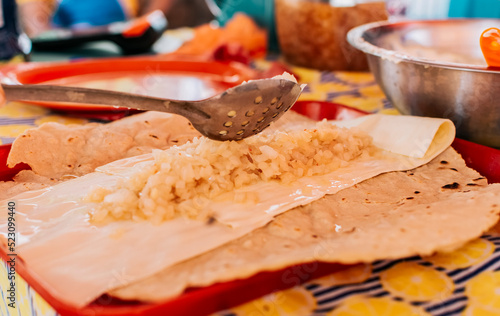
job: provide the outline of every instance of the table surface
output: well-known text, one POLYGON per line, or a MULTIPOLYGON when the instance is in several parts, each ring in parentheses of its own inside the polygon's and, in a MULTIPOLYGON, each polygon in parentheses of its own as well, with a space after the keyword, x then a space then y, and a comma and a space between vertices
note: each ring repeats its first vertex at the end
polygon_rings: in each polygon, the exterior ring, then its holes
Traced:
MULTIPOLYGON (((500 234, 491 233, 469 243, 460 249, 442 258, 436 259, 415 257, 392 261, 386 260, 352 266, 346 270, 332 274, 291 289, 271 294, 246 304, 227 311, 220 311, 217 315, 391 315, 500 315, 500 272, 496 272, 500 267, 500 234), (388 270, 398 277, 390 281, 381 282, 381 278, 388 270), (403 282, 408 285, 396 292, 390 282, 403 282), (415 293, 425 293, 426 301, 414 301, 415 293), (447 284, 453 288, 442 291, 443 284, 447 284)), ((386 99, 369 72, 324 72, 294 67, 293 70, 307 86, 300 99, 309 100, 333 101, 367 111, 394 114, 398 113, 386 99)), ((28 129, 46 122, 57 122, 65 124, 84 123, 88 120, 55 113, 47 109, 18 102, 11 102, 0 109, 0 141, 4 144, 12 142, 16 136, 28 129)), ((31 315, 35 310, 38 315, 56 315, 55 311, 23 281, 18 281, 18 312, 14 315, 31 315)), ((3 296, 0 302, 0 311, 2 315, 13 315, 3 296)), ((1 277, 0 281, 1 293, 5 293, 7 287, 6 278, 1 277)), ((0 266, 0 276, 7 275, 5 264, 0 266)), ((257 61, 257 66, 265 66, 266 61, 257 61)))

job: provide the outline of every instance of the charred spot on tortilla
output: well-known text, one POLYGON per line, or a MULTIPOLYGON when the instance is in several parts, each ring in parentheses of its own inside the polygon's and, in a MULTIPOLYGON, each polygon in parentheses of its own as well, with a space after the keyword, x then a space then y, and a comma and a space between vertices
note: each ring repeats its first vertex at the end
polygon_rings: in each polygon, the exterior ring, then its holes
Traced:
POLYGON ((448 164, 449 162, 445 160, 443 160, 439 163, 444 164, 448 164))
POLYGON ((418 191, 414 191, 414 194, 420 194, 422 192, 418 191))
POLYGON ((215 223, 216 220, 215 217, 211 216, 207 219, 206 223, 207 225, 211 225, 215 223))
POLYGON ((148 135, 153 138, 158 139, 158 136, 152 134, 148 135))
POLYGON ((474 183, 467 183, 467 186, 478 186, 478 184, 474 183))
POLYGON ((460 183, 454 182, 453 183, 444 185, 444 186, 441 187, 444 189, 455 189, 459 188, 460 185, 458 184, 460 183))
POLYGON ((482 180, 487 178, 483 177, 478 177, 480 178, 473 179, 473 181, 477 181, 482 180))
POLYGON ((354 233, 357 229, 356 227, 352 227, 351 229, 343 231, 343 233, 347 234, 354 233))
POLYGON ((449 169, 457 172, 459 171, 455 168, 451 168, 449 169))
POLYGON ((414 197, 408 197, 405 199, 410 200, 414 199, 414 197))

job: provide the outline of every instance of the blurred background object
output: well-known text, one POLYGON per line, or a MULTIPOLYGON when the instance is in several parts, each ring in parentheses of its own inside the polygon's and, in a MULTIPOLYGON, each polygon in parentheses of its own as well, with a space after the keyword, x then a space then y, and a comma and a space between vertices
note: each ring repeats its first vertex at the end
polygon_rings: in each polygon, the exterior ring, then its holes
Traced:
POLYGON ((4 0, 0 2, 0 63, 3 63, 17 61, 23 61, 28 59, 31 49, 31 44, 29 39, 22 31, 18 22, 17 6, 15 0, 4 0))
MULTIPOLYGON (((164 11, 167 17, 169 24, 169 28, 173 29, 186 26, 190 27, 197 26, 207 23, 213 20, 214 16, 210 10, 205 0, 172 0, 173 2, 172 6, 168 11, 164 11)), ((146 13, 147 11, 143 12, 146 13)))
POLYGON ((175 53, 177 55, 188 56, 195 57, 193 56, 203 57, 208 60, 229 61, 227 60, 237 61, 244 64, 248 64, 253 58, 264 58, 267 53, 267 34, 266 30, 261 28, 248 16, 242 13, 236 13, 233 17, 226 22, 225 25, 220 27, 209 24, 202 25, 194 29, 194 35, 192 39, 180 47, 175 53))
POLYGON ((363 53, 350 46, 346 40, 346 35, 349 30, 356 26, 375 21, 386 20, 387 16, 385 1, 369 0, 341 0, 329 1, 307 0, 276 0, 276 23, 279 42, 282 54, 288 62, 296 65, 324 70, 344 70, 359 71, 368 69, 366 58, 363 53))
POLYGON ((85 44, 97 42, 110 42, 115 44, 121 49, 121 53, 126 54, 137 54, 149 52, 154 43, 162 36, 167 26, 167 21, 162 11, 157 10, 145 15, 123 22, 114 22, 100 26, 89 26, 82 28, 70 29, 51 29, 46 31, 31 39, 33 47, 36 51, 57 51, 80 47, 85 44))
MULTIPOLYGON (((33 43, 33 47, 36 52, 33 60, 52 60, 85 57, 106 57, 162 51, 166 50, 152 48, 153 44, 162 36, 167 26, 171 29, 183 26, 197 26, 211 21, 213 17, 204 0, 88 0, 84 1, 76 0, 18 0, 22 23, 33 43)), ((161 45, 169 50, 175 46, 163 39, 161 45)))
POLYGON ((500 18, 500 0, 449 0, 449 11, 448 13, 449 17, 473 17, 496 18, 500 18))
POLYGON ((500 0, 386 0, 388 12, 391 19, 395 19, 404 18, 416 20, 421 19, 434 19, 459 18, 469 18, 473 17, 492 18, 500 18, 500 0))
POLYGON ((238 13, 243 13, 253 19, 259 26, 264 28, 267 30, 268 38, 268 46, 271 51, 277 51, 278 47, 275 24, 275 9, 274 0, 205 0, 213 15, 214 15, 221 26, 225 26, 234 15, 238 13))
POLYGON ((442 19, 447 17, 451 0, 386 0, 388 13, 391 19, 399 19, 403 18, 414 19, 442 19))
POLYGON ((481 34, 480 41, 480 46, 483 54, 488 66, 492 67, 496 67, 500 69, 500 29, 493 27, 487 29, 481 34))
POLYGON ((409 0, 386 0, 386 6, 388 14, 390 19, 397 19, 404 18, 406 15, 409 0))
POLYGON ((214 18, 204 0, 84 0, 18 0, 24 29, 31 38, 53 28, 64 28, 79 29, 96 26, 101 26, 116 22, 124 21, 151 13, 156 10, 161 10, 167 17, 170 27, 175 28, 183 26, 196 26, 210 21, 214 18))

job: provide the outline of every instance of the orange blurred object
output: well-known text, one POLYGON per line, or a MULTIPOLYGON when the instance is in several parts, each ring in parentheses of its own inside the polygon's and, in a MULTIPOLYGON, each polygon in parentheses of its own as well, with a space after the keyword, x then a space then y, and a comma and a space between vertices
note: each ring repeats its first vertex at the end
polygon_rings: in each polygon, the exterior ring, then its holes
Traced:
POLYGON ((485 30, 482 34, 480 38, 480 46, 486 61, 489 66, 494 67, 500 67, 500 29, 492 27, 485 30))
POLYGON ((6 102, 5 94, 3 89, 0 85, 0 106, 3 106, 6 102))
POLYGON ((179 48, 174 54, 191 55, 205 56, 209 58, 217 60, 221 59, 231 59, 243 62, 245 63, 250 58, 255 58, 264 57, 267 51, 267 32, 259 28, 251 18, 241 13, 236 15, 223 27, 214 27, 208 24, 197 27, 194 31, 194 38, 179 48))
POLYGON ((133 21, 131 25, 125 30, 122 33, 124 37, 137 37, 141 35, 148 30, 151 26, 147 16, 142 16, 133 21))

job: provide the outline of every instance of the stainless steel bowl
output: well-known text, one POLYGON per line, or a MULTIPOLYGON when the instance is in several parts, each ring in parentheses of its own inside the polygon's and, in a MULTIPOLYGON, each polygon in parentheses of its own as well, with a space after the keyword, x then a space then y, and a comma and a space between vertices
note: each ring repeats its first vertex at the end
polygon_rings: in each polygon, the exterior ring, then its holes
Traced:
POLYGON ((489 27, 500 27, 500 19, 455 19, 447 20, 390 22, 386 21, 367 24, 352 29, 348 34, 348 40, 350 44, 366 53, 371 71, 387 97, 398 110, 404 114, 449 118, 456 124, 458 137, 494 147, 500 147, 500 70, 488 69, 480 50, 479 39, 482 32, 489 27))

